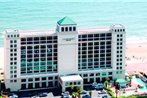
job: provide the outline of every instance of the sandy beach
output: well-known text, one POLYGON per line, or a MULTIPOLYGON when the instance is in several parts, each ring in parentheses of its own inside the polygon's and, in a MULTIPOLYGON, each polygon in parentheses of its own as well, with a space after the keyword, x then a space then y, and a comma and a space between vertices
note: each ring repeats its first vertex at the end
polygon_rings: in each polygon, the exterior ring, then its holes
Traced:
POLYGON ((126 46, 126 71, 142 71, 147 73, 147 67, 146 69, 147 63, 147 42, 144 42, 140 43, 128 43, 126 46))

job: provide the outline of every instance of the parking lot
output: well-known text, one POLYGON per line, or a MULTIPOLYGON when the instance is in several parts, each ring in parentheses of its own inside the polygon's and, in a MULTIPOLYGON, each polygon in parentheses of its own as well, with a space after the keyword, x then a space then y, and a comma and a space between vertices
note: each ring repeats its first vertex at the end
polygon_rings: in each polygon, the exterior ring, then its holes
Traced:
MULTIPOLYGON (((25 97, 34 98, 41 98, 39 97, 44 98, 61 98, 62 94, 61 96, 62 93, 61 88, 56 88, 52 89, 43 89, 35 90, 25 91, 15 92, 11 92, 17 94, 19 98, 27 98, 25 97)), ((98 93, 100 91, 102 91, 102 89, 100 90, 98 90, 93 87, 91 86, 93 85, 88 85, 84 86, 84 91, 86 91, 89 96, 89 91, 91 91, 91 98, 100 98, 98 93)), ((66 97, 69 98, 71 97, 66 97)), ((110 97, 105 97, 108 98, 110 97)))

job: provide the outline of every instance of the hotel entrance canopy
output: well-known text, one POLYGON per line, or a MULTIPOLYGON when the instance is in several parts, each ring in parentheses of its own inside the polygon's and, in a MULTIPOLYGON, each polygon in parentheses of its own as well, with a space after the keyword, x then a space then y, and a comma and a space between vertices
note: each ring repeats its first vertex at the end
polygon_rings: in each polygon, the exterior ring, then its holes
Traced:
POLYGON ((60 84, 62 88, 62 92, 64 92, 66 88, 72 86, 70 85, 75 86, 80 86, 82 90, 83 88, 83 80, 81 76, 79 75, 68 75, 64 76, 60 76, 59 81, 60 84))

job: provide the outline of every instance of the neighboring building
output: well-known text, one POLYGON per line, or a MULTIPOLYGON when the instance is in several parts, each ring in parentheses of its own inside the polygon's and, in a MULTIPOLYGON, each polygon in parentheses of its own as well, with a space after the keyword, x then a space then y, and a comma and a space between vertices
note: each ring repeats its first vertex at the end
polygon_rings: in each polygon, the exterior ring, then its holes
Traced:
POLYGON ((4 45, 5 59, 4 63, 5 73, 5 82, 6 88, 10 88, 13 91, 29 89, 44 88, 49 87, 47 88, 52 88, 57 86, 57 85, 62 87, 63 92, 67 86, 73 85, 77 86, 79 85, 83 87, 83 84, 87 84, 91 83, 95 81, 100 82, 104 81, 106 77, 109 77, 110 79, 125 78, 125 38, 126 34, 124 26, 119 24, 117 25, 113 25, 109 27, 100 27, 92 29, 82 29, 78 31, 77 24, 68 17, 64 17, 64 18, 58 21, 57 26, 55 31, 48 30, 46 31, 32 31, 10 30, 6 30, 5 35, 4 41, 5 47, 4 45))

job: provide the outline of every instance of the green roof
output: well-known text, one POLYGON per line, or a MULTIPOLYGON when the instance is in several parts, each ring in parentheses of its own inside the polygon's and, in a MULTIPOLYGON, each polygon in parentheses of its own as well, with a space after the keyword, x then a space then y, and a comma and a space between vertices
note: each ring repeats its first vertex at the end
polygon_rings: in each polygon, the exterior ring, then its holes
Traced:
POLYGON ((126 83, 126 80, 124 79, 117 79, 116 82, 119 83, 126 83))
POLYGON ((59 25, 76 25, 76 24, 73 20, 66 16, 66 17, 63 18, 57 22, 59 25))

